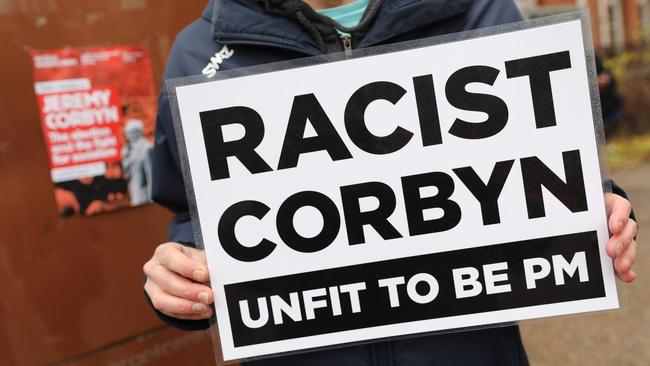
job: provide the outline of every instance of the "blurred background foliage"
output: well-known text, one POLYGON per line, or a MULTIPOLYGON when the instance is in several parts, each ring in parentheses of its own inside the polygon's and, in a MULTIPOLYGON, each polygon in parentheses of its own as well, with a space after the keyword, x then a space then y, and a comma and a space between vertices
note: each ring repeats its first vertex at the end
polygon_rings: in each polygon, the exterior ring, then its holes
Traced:
POLYGON ((650 45, 640 44, 622 52, 610 55, 604 58, 603 63, 606 69, 610 71, 616 81, 623 100, 623 113, 616 121, 608 121, 614 126, 607 126, 607 156, 610 169, 617 170, 634 167, 650 160, 650 45))

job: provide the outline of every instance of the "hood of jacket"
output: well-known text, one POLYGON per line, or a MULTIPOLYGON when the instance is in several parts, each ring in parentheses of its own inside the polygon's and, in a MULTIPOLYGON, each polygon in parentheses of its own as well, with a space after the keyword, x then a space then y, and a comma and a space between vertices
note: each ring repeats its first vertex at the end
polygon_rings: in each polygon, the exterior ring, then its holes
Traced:
POLYGON ((264 45, 288 48, 310 54, 315 54, 342 51, 343 47, 336 28, 351 33, 352 48, 366 47, 379 44, 406 32, 465 13, 471 6, 474 0, 371 0, 368 8, 360 24, 354 28, 346 28, 328 18, 317 13, 301 0, 210 0, 204 11, 203 17, 211 21, 214 40, 221 44, 245 44, 264 45))

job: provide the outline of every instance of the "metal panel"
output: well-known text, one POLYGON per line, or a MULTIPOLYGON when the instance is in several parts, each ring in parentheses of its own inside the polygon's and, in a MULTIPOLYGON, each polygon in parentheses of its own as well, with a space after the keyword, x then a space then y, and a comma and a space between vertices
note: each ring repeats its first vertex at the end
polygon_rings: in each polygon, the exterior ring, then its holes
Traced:
POLYGON ((128 44, 143 45, 149 49, 155 80, 159 80, 175 34, 185 25, 199 16, 205 4, 202 0, 187 2, 168 0, 1 0, 0 6, 0 149, 0 288, 0 365, 43 365, 69 360, 66 364, 110 364, 176 338, 182 346, 166 346, 166 353, 156 360, 148 359, 149 364, 165 364, 161 360, 174 353, 179 361, 192 352, 192 364, 213 364, 209 343, 197 338, 184 342, 185 334, 161 328, 161 324, 144 302, 142 294, 142 265, 165 235, 165 227, 170 215, 161 208, 151 205, 89 217, 60 218, 57 214, 49 172, 47 153, 40 128, 38 107, 33 89, 32 69, 29 51, 34 50, 128 44))

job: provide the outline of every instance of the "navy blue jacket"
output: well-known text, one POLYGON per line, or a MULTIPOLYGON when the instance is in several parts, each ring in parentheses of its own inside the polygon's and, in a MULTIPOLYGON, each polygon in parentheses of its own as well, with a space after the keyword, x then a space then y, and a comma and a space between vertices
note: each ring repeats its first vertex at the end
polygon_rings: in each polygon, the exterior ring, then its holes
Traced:
MULTIPOLYGON (((178 35, 170 55, 164 79, 200 74, 204 70, 225 70, 322 54, 318 45, 301 24, 287 18, 266 13, 262 5, 252 0, 223 0, 217 16, 213 16, 213 0, 209 3, 202 17, 191 24, 178 35), (228 47, 221 57, 211 59, 224 45, 228 47)), ((263 366, 281 365, 285 366, 378 365, 414 366, 423 365, 527 365, 528 361, 516 325, 498 328, 461 332, 360 345, 251 362, 250 365, 263 366)), ((384 0, 371 27, 360 41, 353 43, 354 47, 360 48, 468 30, 521 20, 521 15, 511 0, 384 0)), ((167 95, 164 89, 160 96, 154 155, 154 176, 153 193, 155 201, 177 213, 169 228, 168 240, 191 245, 193 236, 167 95)), ((162 320, 174 326, 187 330, 207 328, 208 321, 186 321, 168 317, 158 311, 162 320)))

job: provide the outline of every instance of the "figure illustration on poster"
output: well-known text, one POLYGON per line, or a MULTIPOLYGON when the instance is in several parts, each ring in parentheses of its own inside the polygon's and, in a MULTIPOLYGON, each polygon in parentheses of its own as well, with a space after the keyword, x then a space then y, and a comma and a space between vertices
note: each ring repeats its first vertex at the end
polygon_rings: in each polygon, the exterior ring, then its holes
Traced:
POLYGON ((131 119, 125 123, 124 132, 126 138, 126 142, 122 149, 122 168, 128 183, 128 188, 131 205, 135 206, 147 203, 151 201, 152 161, 152 155, 153 145, 144 135, 144 124, 139 119, 131 119))

